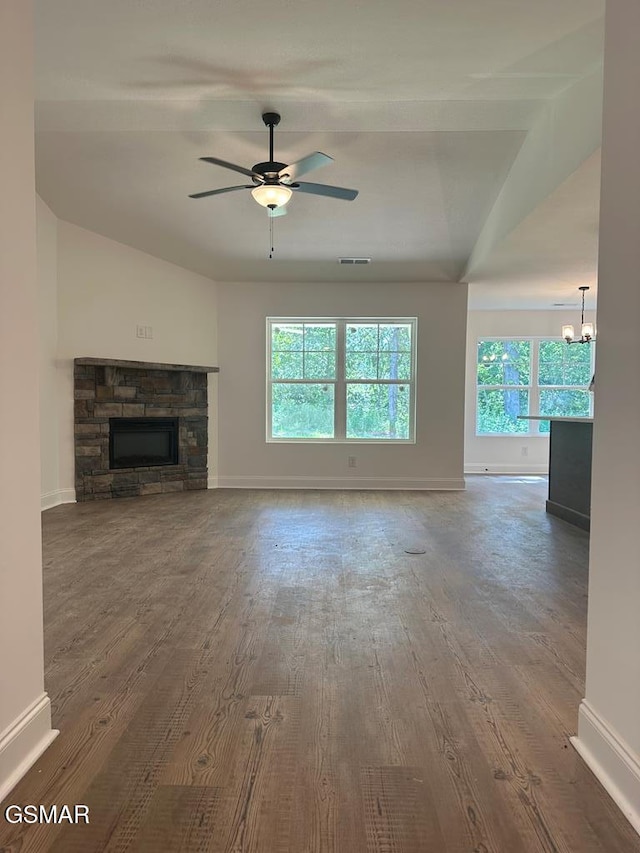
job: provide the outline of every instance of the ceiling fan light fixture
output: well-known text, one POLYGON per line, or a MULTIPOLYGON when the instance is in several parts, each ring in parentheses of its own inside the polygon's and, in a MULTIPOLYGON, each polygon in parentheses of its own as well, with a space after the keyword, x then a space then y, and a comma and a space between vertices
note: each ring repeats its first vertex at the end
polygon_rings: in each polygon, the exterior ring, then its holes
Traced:
POLYGON ((263 184, 252 189, 251 193, 255 200, 262 206, 276 208, 286 205, 292 196, 292 190, 282 185, 277 185, 263 184))

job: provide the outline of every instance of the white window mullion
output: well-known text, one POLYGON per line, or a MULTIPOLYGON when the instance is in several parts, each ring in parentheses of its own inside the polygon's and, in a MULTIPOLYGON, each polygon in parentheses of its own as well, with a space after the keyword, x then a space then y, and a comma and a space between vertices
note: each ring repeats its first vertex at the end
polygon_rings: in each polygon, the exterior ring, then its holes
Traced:
MULTIPOLYGON (((590 348, 590 356, 591 354, 590 362, 591 374, 593 378, 595 375, 595 343, 587 344, 590 348)), ((589 416, 593 418, 594 414, 594 395, 592 392, 589 396, 589 416)))
MULTIPOLYGON (((540 341, 535 339, 532 343, 531 352, 530 378, 531 382, 530 399, 530 414, 533 412, 540 413, 539 369, 539 361, 540 341)), ((529 421, 529 434, 539 435, 539 421, 529 421)))
POLYGON ((346 434, 346 321, 340 321, 336 323, 336 376, 334 402, 334 435, 336 440, 345 440, 346 434))
POLYGON ((266 375, 267 379, 266 388, 266 440, 269 441, 272 436, 272 322, 267 317, 266 326, 266 375))
POLYGON ((306 344, 305 339, 306 335, 305 334, 306 324, 303 324, 302 347, 302 379, 304 379, 306 375, 305 370, 305 366, 306 344))

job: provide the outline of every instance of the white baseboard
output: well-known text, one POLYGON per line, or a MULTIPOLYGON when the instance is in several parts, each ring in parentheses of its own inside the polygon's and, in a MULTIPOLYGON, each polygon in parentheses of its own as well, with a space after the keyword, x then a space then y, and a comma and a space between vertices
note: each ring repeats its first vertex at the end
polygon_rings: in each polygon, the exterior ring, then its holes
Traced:
POLYGON ((346 478, 312 477, 218 476, 217 481, 217 488, 286 489, 322 489, 345 490, 465 490, 465 479, 393 478, 382 478, 352 477, 346 478))
POLYGON ((208 481, 207 486, 208 489, 215 489, 219 487, 218 479, 217 475, 213 476, 208 477, 208 481))
POLYGON ((581 702, 579 713, 578 736, 571 738, 572 744, 636 831, 640 834, 640 758, 614 731, 585 699, 581 702))
POLYGON ((59 732, 51 728, 51 717, 50 702, 48 694, 44 693, 0 735, 0 801, 2 801, 57 736, 59 732))
POLYGON ((526 475, 548 475, 548 463, 529 464, 525 463, 465 463, 464 470, 464 474, 493 474, 526 475))
POLYGON ((73 503, 77 502, 76 501, 75 489, 61 489, 41 494, 41 510, 43 511, 62 504, 73 503))

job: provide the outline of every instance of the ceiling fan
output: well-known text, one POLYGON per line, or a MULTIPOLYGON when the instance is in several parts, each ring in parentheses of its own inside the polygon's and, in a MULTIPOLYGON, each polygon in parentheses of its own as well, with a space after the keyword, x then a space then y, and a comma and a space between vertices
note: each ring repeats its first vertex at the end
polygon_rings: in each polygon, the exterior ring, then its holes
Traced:
POLYGON ((238 172, 252 179, 252 183, 196 193, 188 197, 199 198, 251 188, 252 195, 259 204, 267 208, 269 217, 281 216, 286 213, 286 205, 294 191, 312 194, 350 201, 357 197, 359 191, 340 187, 297 181, 298 177, 333 161, 334 159, 320 152, 315 152, 289 165, 274 160, 273 147, 274 127, 279 124, 281 117, 277 112, 265 112, 262 116, 263 122, 269 129, 269 161, 256 164, 250 169, 213 157, 200 157, 201 160, 238 172))

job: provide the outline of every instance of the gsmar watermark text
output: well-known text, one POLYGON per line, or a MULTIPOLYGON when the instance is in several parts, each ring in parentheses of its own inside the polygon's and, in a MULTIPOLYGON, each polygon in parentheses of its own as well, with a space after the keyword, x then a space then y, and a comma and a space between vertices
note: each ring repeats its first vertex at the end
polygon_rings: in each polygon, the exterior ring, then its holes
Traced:
POLYGON ((89 824, 89 807, 85 805, 55 805, 49 806, 28 804, 23 806, 17 805, 10 805, 5 808, 4 815, 6 821, 13 824, 23 823, 28 824, 60 824, 64 823, 77 824, 89 824))

